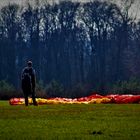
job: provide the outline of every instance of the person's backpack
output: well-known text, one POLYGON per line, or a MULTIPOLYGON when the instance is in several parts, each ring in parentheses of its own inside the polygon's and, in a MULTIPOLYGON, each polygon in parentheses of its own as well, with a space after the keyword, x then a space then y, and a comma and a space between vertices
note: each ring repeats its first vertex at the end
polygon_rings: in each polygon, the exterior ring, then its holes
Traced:
POLYGON ((27 69, 25 69, 22 74, 22 87, 25 88, 30 88, 31 89, 32 84, 31 79, 31 75, 29 70, 27 69))

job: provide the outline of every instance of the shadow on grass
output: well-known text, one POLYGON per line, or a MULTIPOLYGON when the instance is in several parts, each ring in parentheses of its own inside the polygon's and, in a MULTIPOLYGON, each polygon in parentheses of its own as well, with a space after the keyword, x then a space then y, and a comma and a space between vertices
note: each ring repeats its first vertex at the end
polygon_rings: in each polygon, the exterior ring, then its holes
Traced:
POLYGON ((100 130, 98 131, 93 131, 88 134, 92 135, 102 135, 104 133, 100 130))

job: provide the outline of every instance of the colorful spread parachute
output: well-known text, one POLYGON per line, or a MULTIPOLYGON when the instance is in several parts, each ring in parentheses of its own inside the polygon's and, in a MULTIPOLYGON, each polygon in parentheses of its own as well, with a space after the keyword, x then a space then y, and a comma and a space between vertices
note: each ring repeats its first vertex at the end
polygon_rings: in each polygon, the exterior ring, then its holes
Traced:
MULTIPOLYGON (((55 97, 57 98, 51 98, 47 99, 39 98, 36 99, 38 104, 40 105, 47 104, 99 104, 104 103, 102 104, 112 103, 121 104, 136 103, 140 103, 140 95, 119 95, 117 94, 113 95, 115 94, 104 96, 102 96, 98 94, 94 94, 86 97, 77 98, 73 99, 69 98, 61 98, 55 97)), ((25 104, 25 102, 24 98, 13 98, 9 100, 10 105, 20 105, 25 104)), ((31 98, 27 99, 29 100, 29 104, 32 104, 33 103, 31 98)))

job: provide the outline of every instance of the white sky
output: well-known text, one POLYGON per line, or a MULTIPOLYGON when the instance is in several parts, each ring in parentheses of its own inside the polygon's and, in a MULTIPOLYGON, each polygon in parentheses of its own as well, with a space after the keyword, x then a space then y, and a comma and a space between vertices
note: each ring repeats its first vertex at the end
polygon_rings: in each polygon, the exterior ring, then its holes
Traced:
MULTIPOLYGON (((36 0, 0 0, 0 7, 5 5, 9 3, 17 3, 21 5, 23 5, 28 1, 30 1, 32 3, 36 0)), ((137 16, 139 20, 140 18, 140 0, 135 0, 135 4, 134 5, 131 9, 131 15, 134 14, 132 15, 136 15, 137 12, 137 16)), ((107 1, 118 3, 116 4, 122 5, 122 1, 127 1, 125 0, 109 0, 107 1)), ((48 1, 51 2, 52 1, 57 2, 62 0, 38 0, 42 2, 48 1)), ((83 1, 81 2, 91 1, 89 0, 71 0, 74 1, 83 1)), ((105 0, 101 0, 99 1, 103 1, 105 0)), ((130 0, 126 0, 128 1, 130 0)))

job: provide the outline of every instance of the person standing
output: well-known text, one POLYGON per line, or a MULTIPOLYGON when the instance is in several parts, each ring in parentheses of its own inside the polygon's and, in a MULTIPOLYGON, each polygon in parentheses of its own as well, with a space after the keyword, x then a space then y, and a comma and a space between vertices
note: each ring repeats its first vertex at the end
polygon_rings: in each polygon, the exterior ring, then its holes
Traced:
POLYGON ((24 92, 25 104, 27 107, 28 105, 28 99, 29 95, 32 95, 33 105, 37 106, 36 98, 35 97, 35 93, 36 79, 35 71, 33 67, 32 66, 32 61, 28 61, 27 63, 27 67, 23 68, 22 73, 21 79, 23 94, 24 92))

